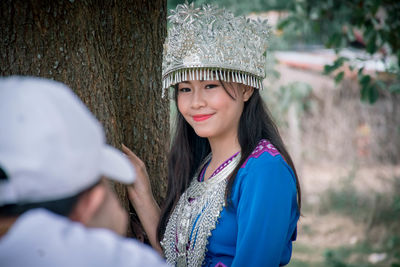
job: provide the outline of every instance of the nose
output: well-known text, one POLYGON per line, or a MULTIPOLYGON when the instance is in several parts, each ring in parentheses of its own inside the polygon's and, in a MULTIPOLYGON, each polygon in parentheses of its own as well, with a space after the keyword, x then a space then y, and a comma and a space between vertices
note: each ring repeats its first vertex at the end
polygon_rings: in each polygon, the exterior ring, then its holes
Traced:
POLYGON ((206 104, 206 100, 202 90, 200 88, 196 88, 193 93, 192 98, 191 105, 193 109, 198 109, 204 107, 206 104))

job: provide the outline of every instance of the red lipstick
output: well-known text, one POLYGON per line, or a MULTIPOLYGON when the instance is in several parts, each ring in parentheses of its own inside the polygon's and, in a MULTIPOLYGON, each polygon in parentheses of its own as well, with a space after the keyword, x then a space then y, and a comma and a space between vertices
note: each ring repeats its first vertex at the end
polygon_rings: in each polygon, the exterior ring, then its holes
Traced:
POLYGON ((212 116, 212 114, 208 114, 206 115, 198 115, 192 116, 195 122, 196 121, 202 121, 206 120, 212 116))

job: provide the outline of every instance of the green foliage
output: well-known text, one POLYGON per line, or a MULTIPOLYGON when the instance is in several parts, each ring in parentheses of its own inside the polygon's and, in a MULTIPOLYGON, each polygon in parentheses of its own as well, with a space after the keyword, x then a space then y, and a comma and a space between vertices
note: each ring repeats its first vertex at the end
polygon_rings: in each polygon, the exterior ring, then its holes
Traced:
POLYGON ((378 90, 377 81, 373 82, 370 75, 364 75, 361 73, 359 73, 358 78, 359 82, 361 86, 361 98, 364 102, 368 102, 368 100, 371 104, 376 102, 379 96, 378 90))
POLYGON ((345 62, 350 60, 346 57, 340 57, 336 59, 332 65, 325 65, 324 68, 324 72, 325 74, 329 74, 331 73, 343 65, 344 61, 345 62))
MULTIPOLYGON (((344 0, 329 0, 325 1, 313 0, 300 0, 292 2, 290 8, 291 12, 289 16, 280 22, 278 26, 279 29, 293 31, 295 28, 300 34, 312 30, 328 48, 333 48, 338 53, 344 48, 354 44, 361 46, 362 50, 371 56, 379 54, 381 60, 386 66, 386 72, 391 73, 393 77, 387 80, 373 79, 370 75, 365 73, 362 61, 343 57, 339 57, 332 65, 325 66, 325 74, 330 74, 341 68, 346 60, 350 65, 350 69, 355 69, 360 70, 358 76, 361 88, 361 99, 366 102, 373 103, 377 101, 380 90, 386 90, 392 93, 400 93, 400 2, 391 0, 356 0, 352 1, 344 0), (387 63, 391 60, 394 64, 387 63)), ((335 81, 338 83, 343 79, 344 75, 342 71, 335 75, 335 81)))

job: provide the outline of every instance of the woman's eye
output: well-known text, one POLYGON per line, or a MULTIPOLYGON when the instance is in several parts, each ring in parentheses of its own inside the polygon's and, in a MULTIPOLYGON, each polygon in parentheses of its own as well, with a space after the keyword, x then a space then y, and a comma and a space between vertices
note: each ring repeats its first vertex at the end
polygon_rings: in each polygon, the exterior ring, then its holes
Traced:
POLYGON ((219 86, 216 84, 208 84, 204 87, 207 89, 211 89, 219 86))
POLYGON ((189 88, 179 88, 178 91, 182 93, 186 92, 190 92, 192 90, 189 88))

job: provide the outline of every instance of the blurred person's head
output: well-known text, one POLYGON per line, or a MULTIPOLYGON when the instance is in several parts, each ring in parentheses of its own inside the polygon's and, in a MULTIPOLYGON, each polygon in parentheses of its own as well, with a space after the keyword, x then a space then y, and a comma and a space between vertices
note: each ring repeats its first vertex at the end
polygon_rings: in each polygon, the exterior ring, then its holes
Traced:
POLYGON ((80 222, 86 226, 108 228, 120 234, 126 233, 127 215, 121 206, 105 177, 127 184, 133 183, 134 177, 134 171, 130 163, 120 151, 106 144, 103 130, 100 124, 79 99, 70 89, 61 83, 45 79, 24 77, 0 78, 0 219, 15 218, 27 211, 37 208, 43 208, 60 215, 68 217, 72 220, 80 222))

